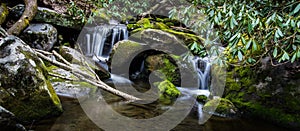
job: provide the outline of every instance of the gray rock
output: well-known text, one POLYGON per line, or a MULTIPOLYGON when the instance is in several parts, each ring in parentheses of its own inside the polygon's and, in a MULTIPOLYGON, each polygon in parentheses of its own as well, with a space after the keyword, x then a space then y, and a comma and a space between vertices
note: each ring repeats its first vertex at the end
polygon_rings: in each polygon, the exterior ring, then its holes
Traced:
POLYGON ((87 65, 88 64, 91 69, 92 69, 99 75, 100 79, 108 79, 110 77, 110 73, 107 71, 109 70, 98 62, 93 62, 95 61, 90 58, 85 56, 81 53, 75 49, 66 46, 62 46, 59 53, 68 61, 73 64, 74 64, 79 67, 79 69, 85 70, 89 72, 89 69, 84 66, 82 62, 84 61, 87 65))
POLYGON ((1 106, 2 106, 14 113, 18 119, 26 122, 30 122, 50 115, 56 115, 62 112, 62 107, 59 99, 55 93, 51 84, 46 78, 47 71, 44 64, 31 48, 18 38, 14 36, 10 36, 3 38, 0 42, 0 102, 1 106))
POLYGON ((33 48, 44 50, 48 51, 52 49, 54 45, 57 41, 57 29, 53 26, 49 24, 31 24, 26 28, 20 37, 28 44, 33 48))
MULTIPOLYGON (((49 76, 49 79, 57 95, 67 97, 74 98, 78 98, 87 97, 91 95, 95 92, 96 92, 97 87, 86 82, 80 80, 69 71, 59 68, 55 66, 51 66, 49 67, 48 67, 51 73, 57 75, 55 76, 49 76)), ((85 67, 81 67, 78 65, 72 65, 81 69, 85 67)), ((87 70, 82 71, 90 74, 93 73, 87 70)))

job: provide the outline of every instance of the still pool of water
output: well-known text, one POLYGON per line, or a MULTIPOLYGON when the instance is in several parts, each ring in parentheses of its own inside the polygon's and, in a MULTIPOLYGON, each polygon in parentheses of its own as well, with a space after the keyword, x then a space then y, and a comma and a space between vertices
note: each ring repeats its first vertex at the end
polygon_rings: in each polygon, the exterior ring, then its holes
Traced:
MULTIPOLYGON (((94 123, 89 118, 85 113, 79 103, 77 99, 72 98, 60 97, 62 102, 63 107, 65 111, 60 116, 46 119, 28 126, 26 127, 30 130, 43 131, 83 131, 81 130, 90 131, 99 131, 103 130, 94 123)), ((193 108, 189 114, 182 122, 172 129, 172 131, 242 131, 288 131, 287 129, 281 128, 260 120, 252 120, 232 119, 228 119, 216 117, 211 117, 206 123, 202 125, 198 124, 198 116, 197 109, 193 108)), ((156 106, 151 105, 142 106, 133 104, 119 104, 121 103, 125 103, 118 98, 110 99, 108 103, 117 111, 121 114, 131 117, 138 118, 144 118, 156 116, 164 111, 163 106, 156 106), (120 105, 125 105, 121 107, 120 105)))

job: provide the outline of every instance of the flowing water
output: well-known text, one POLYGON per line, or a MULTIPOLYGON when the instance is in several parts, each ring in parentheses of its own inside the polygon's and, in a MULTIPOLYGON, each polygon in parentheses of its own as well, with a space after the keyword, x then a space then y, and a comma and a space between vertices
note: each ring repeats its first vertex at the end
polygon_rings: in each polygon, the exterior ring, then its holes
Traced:
MULTIPOLYGON (((175 131, 238 131, 242 130, 247 131, 283 131, 287 129, 280 128, 265 122, 258 120, 249 120, 215 117, 211 117, 205 124, 199 124, 199 120, 204 119, 205 114, 202 110, 202 105, 195 101, 194 106, 186 118, 182 122, 172 129, 175 131)), ((72 131, 91 130, 95 131, 102 130, 86 115, 77 99, 73 98, 60 96, 64 110, 63 114, 57 117, 50 118, 31 125, 27 126, 28 129, 33 130, 48 131, 46 130, 57 131, 72 131)), ((125 26, 121 25, 106 25, 104 26, 100 26, 95 29, 86 29, 86 34, 83 41, 89 44, 81 45, 83 52, 88 56, 92 57, 97 61, 103 61, 107 60, 114 44, 119 41, 124 39, 128 39, 128 33, 125 26)), ((146 119, 155 117, 161 115, 173 106, 160 101, 155 101, 149 104, 137 104, 124 101, 119 97, 103 91, 99 89, 93 96, 97 95, 98 92, 109 105, 102 105, 101 110, 106 110, 110 107, 123 116, 139 119, 146 119)), ((198 95, 202 95, 209 96, 210 82, 210 70, 211 66, 207 59, 203 58, 195 58, 194 61, 198 73, 200 86, 199 89, 192 89, 180 87, 177 87, 181 94, 177 100, 183 102, 192 98, 198 95)), ((105 82, 110 85, 117 83, 125 88, 132 88, 128 86, 134 85, 136 88, 149 89, 149 85, 142 83, 134 83, 125 78, 112 74, 110 79, 105 82)), ((142 73, 144 66, 143 61, 138 71, 142 73)), ((168 124, 161 120, 161 124, 168 124)), ((89 96, 85 99, 91 99, 89 96)), ((126 126, 132 126, 131 124, 126 126)), ((101 113, 99 117, 101 118, 101 113)))

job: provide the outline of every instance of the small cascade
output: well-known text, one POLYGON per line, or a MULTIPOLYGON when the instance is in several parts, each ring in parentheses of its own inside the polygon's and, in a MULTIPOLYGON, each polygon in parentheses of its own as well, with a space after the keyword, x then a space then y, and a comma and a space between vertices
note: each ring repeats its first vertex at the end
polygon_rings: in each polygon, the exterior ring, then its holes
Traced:
MULTIPOLYGON (((199 89, 196 91, 192 91, 198 95, 206 95, 204 96, 209 97, 210 93, 210 85, 211 65, 209 61, 208 57, 203 58, 199 57, 196 57, 194 60, 195 67, 198 73, 200 86, 199 85, 199 89)), ((200 125, 202 123, 204 119, 204 115, 202 110, 203 106, 203 104, 197 102, 198 113, 198 117, 199 123, 200 125)))
POLYGON ((199 89, 206 90, 210 89, 209 88, 210 82, 210 72, 211 66, 208 60, 208 58, 204 58, 196 57, 194 60, 195 66, 198 72, 200 86, 199 89))
POLYGON ((81 41, 80 45, 82 49, 86 56, 91 57, 96 61, 107 61, 112 50, 114 44, 115 44, 119 41, 128 39, 128 33, 126 25, 119 24, 117 25, 102 25, 94 27, 88 27, 84 28, 84 39, 82 40, 81 41))

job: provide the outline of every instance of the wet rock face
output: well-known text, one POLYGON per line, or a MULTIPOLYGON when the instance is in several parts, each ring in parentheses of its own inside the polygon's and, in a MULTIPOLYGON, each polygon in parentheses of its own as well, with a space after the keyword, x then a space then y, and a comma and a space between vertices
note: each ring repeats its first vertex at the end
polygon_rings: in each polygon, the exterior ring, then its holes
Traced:
POLYGON ((83 65, 82 61, 84 60, 89 66, 91 69, 95 71, 102 80, 110 78, 110 74, 106 68, 107 68, 106 65, 101 65, 101 63, 99 62, 95 62, 92 59, 85 56, 80 52, 76 49, 70 48, 71 47, 62 46, 59 53, 68 61, 78 67, 78 69, 80 69, 86 72, 90 72, 86 65, 83 65))
POLYGON ((232 101, 239 109, 243 109, 245 117, 257 117, 274 123, 280 126, 284 126, 290 128, 300 128, 300 120, 299 122, 300 115, 299 110, 300 112, 300 74, 299 61, 296 61, 293 63, 284 64, 279 66, 273 66, 268 62, 262 62, 262 64, 252 68, 248 67, 237 67, 233 68, 227 72, 226 85, 224 96, 232 101))
POLYGON ((1 130, 12 130, 25 131, 26 129, 22 125, 17 123, 15 117, 15 115, 7 110, 1 106, 0 107, 0 124, 1 130))
POLYGON ((31 24, 30 26, 26 28, 21 36, 21 38, 33 48, 44 50, 48 51, 52 49, 53 45, 57 42, 57 29, 51 25, 49 24, 31 24))
POLYGON ((46 78, 44 74, 46 74, 45 66, 42 61, 38 58, 32 49, 21 40, 14 36, 9 36, 0 40, 0 72, 1 70, 0 79, 0 104, 7 109, 14 113, 18 119, 26 122, 30 122, 33 120, 39 119, 46 116, 51 115, 59 114, 62 110, 61 104, 59 99, 55 93, 51 84, 46 78))

